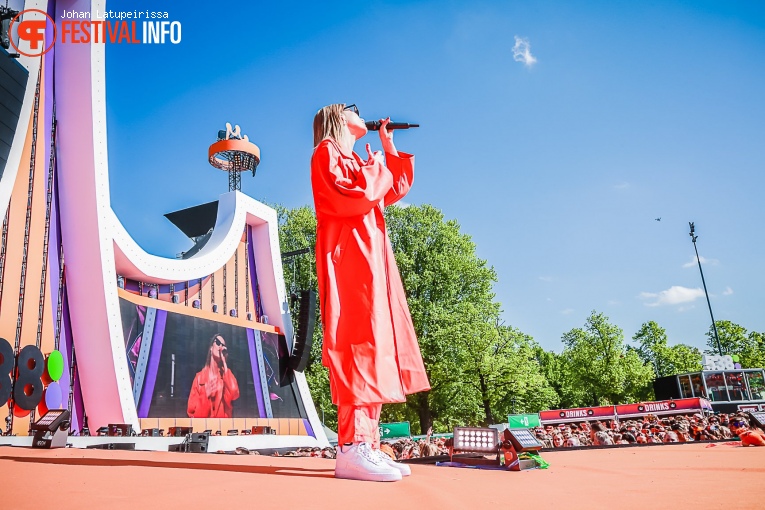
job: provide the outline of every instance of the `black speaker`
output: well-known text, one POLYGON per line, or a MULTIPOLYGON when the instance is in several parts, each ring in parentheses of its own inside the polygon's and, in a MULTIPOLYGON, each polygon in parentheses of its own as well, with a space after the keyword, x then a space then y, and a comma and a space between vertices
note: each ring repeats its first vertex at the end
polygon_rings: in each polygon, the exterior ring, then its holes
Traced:
POLYGON ((208 449, 209 435, 208 433, 192 433, 188 436, 189 440, 187 447, 187 452, 198 453, 207 453, 208 449))
POLYGON ((290 359, 290 366, 294 371, 303 372, 309 363, 312 343, 312 339, 315 325, 316 301, 316 293, 312 290, 302 290, 300 293, 300 301, 297 332, 294 345, 290 359))
POLYGON ((86 446, 86 449, 94 449, 117 450, 135 450, 136 443, 105 443, 99 444, 86 446))
POLYGON ((192 433, 190 438, 190 442, 193 443, 207 443, 209 438, 209 433, 192 433))
POLYGON ((207 453, 208 443, 207 442, 203 443, 188 443, 186 451, 190 453, 207 453))

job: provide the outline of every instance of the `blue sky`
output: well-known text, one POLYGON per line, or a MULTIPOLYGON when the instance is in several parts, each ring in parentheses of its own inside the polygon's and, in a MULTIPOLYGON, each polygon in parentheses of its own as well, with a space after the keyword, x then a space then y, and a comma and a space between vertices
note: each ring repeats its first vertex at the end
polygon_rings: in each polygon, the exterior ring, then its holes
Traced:
MULTIPOLYGON (((183 26, 181 45, 111 45, 107 47, 107 99, 112 205, 129 232, 149 252, 172 257, 190 244, 161 214, 218 198, 227 188, 226 176, 206 164, 206 150, 226 121, 238 125, 263 151, 257 177, 243 175, 243 191, 257 199, 290 207, 312 203, 309 176, 313 115, 320 106, 336 102, 357 103, 363 117, 419 122, 421 129, 395 134, 398 149, 416 154, 416 182, 406 200, 409 204, 431 204, 458 221, 499 275, 496 292, 506 322, 531 335, 546 348, 561 351, 561 334, 582 325, 592 309, 603 312, 631 338, 643 322, 653 319, 666 328, 671 342, 703 346, 710 322, 687 224, 694 220, 715 318, 732 320, 751 330, 764 331, 762 262, 765 244, 759 229, 764 213, 761 196, 765 183, 765 5, 759 2, 444 2, 238 2, 242 7, 221 7, 210 3, 122 1, 108 8, 165 10, 183 26), (513 54, 517 36, 528 42, 533 63, 513 54)), ((366 138, 379 149, 376 134, 366 138)))

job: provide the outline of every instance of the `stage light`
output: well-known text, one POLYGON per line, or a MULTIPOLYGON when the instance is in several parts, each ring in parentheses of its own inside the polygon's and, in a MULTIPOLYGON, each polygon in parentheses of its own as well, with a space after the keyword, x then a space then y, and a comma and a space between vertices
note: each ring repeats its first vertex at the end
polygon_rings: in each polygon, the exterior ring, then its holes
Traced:
POLYGON ((124 279, 122 276, 118 276, 117 281, 118 286, 120 289, 124 289, 124 279))
POLYGON ((229 315, 234 318, 238 317, 237 310, 232 308, 229 312, 229 315))
POLYGON ((252 321, 252 317, 253 317, 251 312, 248 312, 246 316, 246 317, 248 321, 252 321))
POLYGON ((193 308, 198 309, 202 308, 201 307, 201 303, 200 300, 196 299, 198 300, 194 300, 192 304, 193 308))
POLYGON ((506 468, 512 471, 520 471, 530 469, 534 469, 541 466, 544 463, 538 455, 538 451, 544 446, 528 429, 506 429, 503 433, 504 440, 502 442, 500 448, 500 456, 506 468), (518 453, 525 453, 525 458, 520 458, 518 453))
POLYGON ((218 305, 213 303, 212 308, 213 313, 217 313, 218 311, 218 305))
POLYGON ((109 432, 109 427, 105 426, 98 428, 97 431, 97 436, 108 436, 109 432))
POLYGON ((239 435, 239 431, 236 429, 231 429, 227 431, 227 435, 230 436, 234 436, 239 435))
POLYGON ((151 288, 148 293, 148 297, 152 299, 156 299, 157 297, 157 290, 153 288, 151 288))
POLYGON ((34 431, 34 435, 32 445, 33 448, 60 448, 65 447, 68 436, 68 430, 70 426, 70 415, 69 411, 65 409, 59 410, 50 410, 35 423, 31 425, 30 429, 34 431))
POLYGON ((178 304, 179 302, 179 295, 175 294, 172 297, 172 301, 174 304, 178 304))
POLYGON ((463 453, 486 453, 496 454, 498 450, 499 439, 497 430, 489 428, 454 427, 452 453, 462 452, 463 453))
POLYGON ((527 429, 509 429, 504 431, 505 441, 509 441, 517 452, 538 452, 544 445, 527 429))

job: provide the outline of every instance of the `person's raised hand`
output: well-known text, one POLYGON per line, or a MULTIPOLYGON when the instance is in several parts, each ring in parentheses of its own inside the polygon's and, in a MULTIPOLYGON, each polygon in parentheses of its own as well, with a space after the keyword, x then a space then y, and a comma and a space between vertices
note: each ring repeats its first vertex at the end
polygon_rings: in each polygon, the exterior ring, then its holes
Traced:
POLYGON ((366 150, 368 154, 368 159, 366 162, 367 165, 371 165, 375 162, 382 164, 384 164, 384 157, 381 151, 372 151, 369 142, 366 145, 366 150))

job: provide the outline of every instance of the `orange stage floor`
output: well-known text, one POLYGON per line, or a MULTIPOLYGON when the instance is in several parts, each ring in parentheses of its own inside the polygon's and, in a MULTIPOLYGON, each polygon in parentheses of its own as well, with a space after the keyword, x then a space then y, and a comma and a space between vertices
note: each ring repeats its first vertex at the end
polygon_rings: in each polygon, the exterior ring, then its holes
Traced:
POLYGON ((552 452, 542 455, 551 464, 548 470, 509 472, 412 465, 413 476, 396 483, 359 482, 333 479, 334 461, 326 459, 153 452, 68 449, 43 450, 15 447, 0 447, 1 509, 6 510, 41 508, 56 509, 104 508, 109 509, 279 509, 302 508, 343 510, 347 508, 491 509, 516 507, 596 510, 602 508, 611 510, 637 508, 642 510, 761 509, 765 508, 765 448, 686 444, 638 448, 552 452))

